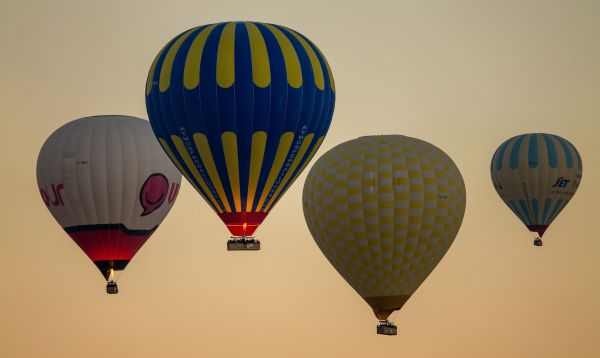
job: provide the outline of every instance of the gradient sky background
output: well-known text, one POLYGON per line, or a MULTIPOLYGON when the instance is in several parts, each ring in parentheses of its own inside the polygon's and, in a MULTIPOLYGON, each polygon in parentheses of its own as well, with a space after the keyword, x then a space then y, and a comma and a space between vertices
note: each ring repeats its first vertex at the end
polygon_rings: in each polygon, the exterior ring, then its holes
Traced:
POLYGON ((600 1, 226 1, 2 1, 0 16, 0 94, 2 233, 0 240, 0 357, 13 357, 329 357, 600 357, 600 241, 597 236, 600 169, 600 1), (125 114, 146 118, 144 88, 147 71, 156 53, 173 36, 196 25, 228 20, 254 20, 286 25, 306 35, 320 47, 330 63, 336 81, 337 99, 333 123, 317 157, 341 142, 366 134, 396 133, 420 138, 439 146, 455 160, 467 185, 467 210, 461 231, 445 258, 400 312, 391 317, 399 325, 396 338, 375 335, 376 320, 369 308, 338 275, 313 242, 302 216, 301 191, 308 167, 256 233, 264 247, 259 253, 226 253, 227 229, 198 194, 186 182, 170 215, 121 276, 119 296, 105 295, 102 275, 51 217, 38 194, 34 168, 40 146, 51 132, 72 119, 95 114, 125 114), (569 139, 579 150, 584 161, 583 181, 575 197, 547 232, 543 249, 532 247, 531 235, 497 197, 489 178, 489 162, 496 147, 509 136, 532 131, 554 133, 569 139))

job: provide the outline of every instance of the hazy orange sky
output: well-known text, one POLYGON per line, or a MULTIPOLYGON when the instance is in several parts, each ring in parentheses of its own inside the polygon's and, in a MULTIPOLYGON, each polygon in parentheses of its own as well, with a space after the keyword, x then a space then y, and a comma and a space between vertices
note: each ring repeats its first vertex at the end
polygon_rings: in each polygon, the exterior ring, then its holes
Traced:
POLYGON ((31 1, 3 0, 0 15, 1 162, 2 232, 0 240, 0 357, 378 357, 600 357, 600 242, 597 231, 600 172, 600 1, 226 1, 31 1), (34 168, 40 147, 51 132, 74 118, 99 114, 124 114, 146 118, 144 90, 146 75, 154 56, 169 39, 192 26, 229 20, 252 20, 286 25, 313 39, 328 59, 336 81, 337 97, 333 123, 317 157, 341 142, 366 134, 402 134, 430 141, 452 157, 463 174, 467 189, 467 210, 461 231, 445 258, 399 313, 391 316, 398 326, 398 337, 376 336, 373 312, 332 268, 311 238, 302 213, 301 190, 309 165, 257 232, 263 251, 226 253, 227 229, 190 185, 184 184, 172 212, 123 273, 118 296, 105 295, 103 277, 48 213, 38 193, 34 168), (546 233, 544 248, 533 248, 530 234, 497 196, 490 182, 489 162, 496 147, 509 136, 531 131, 555 133, 571 141, 583 156, 583 181, 575 197, 546 233))

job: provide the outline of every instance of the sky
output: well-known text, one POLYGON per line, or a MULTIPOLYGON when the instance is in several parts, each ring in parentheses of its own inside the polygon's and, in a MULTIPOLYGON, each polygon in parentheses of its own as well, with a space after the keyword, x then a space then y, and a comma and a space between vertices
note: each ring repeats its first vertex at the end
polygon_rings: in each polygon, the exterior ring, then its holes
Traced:
POLYGON ((600 1, 321 1, 134 1, 29 1, 3 0, 0 15, 0 68, 1 198, 0 260, 5 268, 0 273, 0 357, 223 357, 362 357, 381 356, 440 357, 600 357, 600 242, 596 234, 600 149, 600 1), (264 248, 259 252, 226 253, 227 229, 193 188, 185 182, 171 213, 122 274, 119 295, 105 295, 103 277, 49 214, 39 195, 34 170, 40 147, 53 130, 78 117, 102 114, 123 114, 146 118, 144 89, 147 72, 156 53, 174 36, 193 26, 231 20, 250 20, 286 25, 304 34, 320 47, 330 64, 336 83, 336 103, 332 126, 316 158, 343 141, 370 134, 401 134, 426 140, 444 150, 460 168, 467 187, 467 212, 457 239, 437 268, 393 319, 399 327, 397 337, 375 335, 376 320, 370 309, 325 259, 311 237, 302 214, 301 193, 308 166, 256 233, 264 248), (493 152, 507 138, 527 131, 559 134, 577 146, 583 160, 583 178, 577 194, 545 234, 543 249, 532 247, 533 234, 528 232, 498 197, 490 181, 489 164, 493 152))

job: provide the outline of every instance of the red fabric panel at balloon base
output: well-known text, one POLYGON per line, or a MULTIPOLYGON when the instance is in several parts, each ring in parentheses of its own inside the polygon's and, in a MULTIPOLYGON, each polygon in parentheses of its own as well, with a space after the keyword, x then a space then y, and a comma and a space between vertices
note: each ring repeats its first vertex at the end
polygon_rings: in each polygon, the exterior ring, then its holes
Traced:
POLYGON ((532 232, 537 232, 541 238, 543 236, 549 225, 528 225, 527 228, 532 232))
POLYGON ((131 230, 127 228, 122 224, 104 224, 102 225, 84 225, 64 228, 65 230, 75 242, 86 254, 92 261, 119 260, 131 260, 136 253, 151 235, 155 231, 156 227, 149 230, 131 230))
POLYGON ((252 235, 268 214, 268 212, 224 212, 218 214, 219 216, 226 225, 233 236, 248 236, 252 235))

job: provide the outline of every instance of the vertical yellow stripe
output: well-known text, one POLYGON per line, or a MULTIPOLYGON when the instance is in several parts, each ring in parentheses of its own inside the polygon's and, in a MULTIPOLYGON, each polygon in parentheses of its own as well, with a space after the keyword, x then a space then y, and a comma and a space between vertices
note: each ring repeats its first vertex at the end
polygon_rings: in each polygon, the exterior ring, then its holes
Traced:
POLYGON ((228 88, 232 86, 234 82, 235 76, 234 55, 235 57, 235 32, 236 22, 230 22, 225 27, 222 32, 219 43, 217 55, 217 69, 216 76, 217 84, 222 88, 228 88))
POLYGON ((224 132, 222 135, 222 143, 225 157, 229 180, 235 205, 235 211, 237 212, 242 211, 241 208, 240 185, 239 176, 238 151, 236 133, 231 132, 224 132))
MULTIPOLYGON (((293 183, 297 178, 303 171, 308 164, 312 159, 316 153, 322 143, 323 139, 324 141, 324 136, 319 137, 315 145, 309 154, 306 161, 305 161, 300 169, 297 173, 292 180, 293 183)), ((289 189, 289 185, 282 194, 278 197, 274 198, 272 204, 271 202, 270 207, 273 207, 280 199, 280 198, 284 196, 286 191, 289 189)))
POLYGON ((174 154, 168 143, 165 139, 159 137, 159 141, 161 145, 167 153, 169 157, 176 166, 181 173, 185 176, 188 181, 194 188, 198 193, 202 194, 200 190, 196 185, 192 179, 190 177, 174 154))
POLYGON ((318 138, 316 143, 309 155, 296 176, 294 179, 295 180, 296 178, 304 169, 312 159, 316 152, 319 148, 323 141, 325 136, 322 136, 318 138))
POLYGON ((226 195, 213 159, 207 137, 201 133, 195 133, 193 136, 194 141, 203 163, 223 204, 226 212, 231 212, 231 208, 226 195))
POLYGON ((198 34, 192 43, 188 51, 184 68, 184 85, 186 89, 191 90, 198 86, 200 79, 200 68, 204 46, 209 35, 217 24, 213 24, 206 27, 198 34))
POLYGON ((189 30, 179 37, 175 43, 171 47, 167 53, 163 62, 161 69, 159 81, 159 91, 164 92, 169 88, 170 84, 171 74, 173 63, 176 55, 181 45, 190 34, 194 31, 198 29, 198 27, 189 30))
POLYGON ((180 155, 183 159, 187 167, 192 173, 197 182, 199 183, 211 202, 212 202, 215 208, 220 212, 223 212, 220 206, 212 194, 207 185, 201 176, 195 164, 189 154, 186 147, 181 138, 175 135, 171 135, 171 138, 176 148, 180 155))
POLYGON ((327 60, 319 48, 311 42, 312 45, 316 48, 326 65, 328 73, 328 78, 329 76, 331 90, 335 93, 336 90, 335 87, 334 77, 333 77, 331 69, 327 60))
POLYGON ((251 211, 259 178, 266 145, 267 133, 263 131, 258 131, 253 134, 252 138, 251 153, 251 157, 249 175, 248 190, 246 206, 246 211, 250 212, 251 211))
POLYGON ((248 33, 251 52, 253 83, 260 88, 266 88, 270 83, 270 66, 267 48, 263 37, 259 29, 254 23, 248 22, 245 23, 248 33))
POLYGON ((279 173, 287 155, 291 146, 294 136, 294 132, 287 132, 283 134, 282 133, 279 143, 278 147, 270 172, 264 187, 259 201, 257 206, 257 210, 261 210, 261 208, 275 181, 279 173))
POLYGON ((276 190, 270 201, 265 208, 265 211, 269 211, 275 200, 279 194, 286 185, 289 180, 293 174, 295 170, 304 156, 314 136, 314 133, 310 133, 305 137, 297 154, 289 169, 276 190))
POLYGON ((312 47, 308 44, 304 38, 294 31, 288 28, 286 28, 301 44, 307 53, 310 60, 313 71, 315 83, 318 89, 323 90, 324 88, 324 83, 323 70, 319 61, 312 47))
POLYGON ((299 60, 295 49, 289 39, 277 28, 269 24, 264 24, 274 35, 281 49, 284 59, 288 84, 294 88, 299 88, 302 84, 302 74, 299 60))
POLYGON ((168 42, 160 51, 154 60, 149 71, 149 72, 146 85, 146 95, 149 95, 152 89, 152 83, 156 67, 157 64, 164 51, 167 48, 168 44, 168 42))

